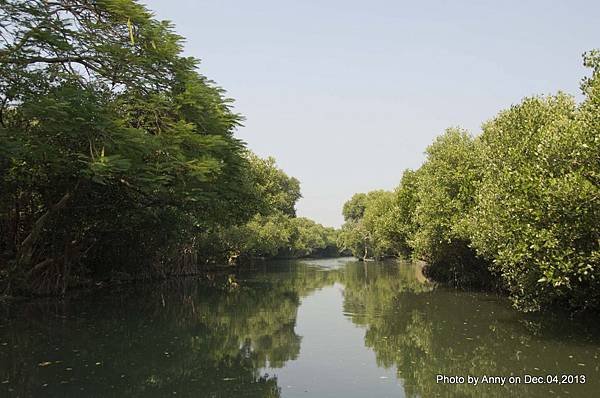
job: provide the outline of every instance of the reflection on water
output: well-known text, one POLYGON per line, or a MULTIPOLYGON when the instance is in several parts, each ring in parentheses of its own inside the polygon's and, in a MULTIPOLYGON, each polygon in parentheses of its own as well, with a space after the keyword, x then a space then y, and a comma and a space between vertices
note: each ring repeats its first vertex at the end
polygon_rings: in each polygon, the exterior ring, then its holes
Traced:
POLYGON ((63 302, 47 300, 1 308, 0 318, 0 397, 48 397, 153 397, 176 396, 194 397, 395 396, 423 397, 446 396, 561 396, 594 397, 600 390, 600 337, 598 326, 544 316, 524 316, 513 311, 504 299, 488 294, 457 292, 433 287, 424 280, 417 265, 389 263, 362 263, 346 259, 274 262, 238 275, 239 288, 228 288, 224 279, 207 280, 189 279, 134 286, 72 298, 63 302), (586 375, 586 384, 538 385, 454 385, 435 383, 437 375, 460 376, 586 375))

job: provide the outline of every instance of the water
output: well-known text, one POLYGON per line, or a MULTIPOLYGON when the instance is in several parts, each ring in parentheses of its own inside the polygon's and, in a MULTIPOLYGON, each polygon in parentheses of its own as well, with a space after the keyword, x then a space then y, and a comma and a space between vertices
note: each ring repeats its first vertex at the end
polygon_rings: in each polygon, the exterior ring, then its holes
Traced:
POLYGON ((64 301, 42 300, 2 308, 0 315, 0 397, 272 397, 542 397, 553 396, 600 397, 600 328, 593 322, 570 321, 561 316, 526 316, 513 311, 504 298, 482 293, 467 293, 433 287, 424 280, 417 265, 390 263, 361 263, 348 259, 274 262, 236 275, 238 287, 228 285, 226 275, 212 279, 190 278, 83 293, 64 301), (556 375, 559 382, 581 382, 584 374, 585 384, 524 384, 525 375, 546 377, 556 375), (482 376, 522 377, 521 384, 481 384, 482 376), (465 383, 452 384, 436 382, 440 375, 465 377, 465 383), (479 377, 479 385, 468 384, 468 375, 479 377))

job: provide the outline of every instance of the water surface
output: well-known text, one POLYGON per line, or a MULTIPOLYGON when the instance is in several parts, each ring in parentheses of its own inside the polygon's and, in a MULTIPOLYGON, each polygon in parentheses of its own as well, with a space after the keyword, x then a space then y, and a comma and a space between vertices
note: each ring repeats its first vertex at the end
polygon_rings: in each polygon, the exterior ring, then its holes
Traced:
POLYGON ((13 397, 379 397, 527 397, 568 396, 589 397, 600 396, 600 328, 593 322, 572 321, 558 316, 526 316, 515 312, 504 298, 489 294, 461 292, 431 286, 423 279, 418 265, 391 263, 363 263, 347 259, 273 262, 236 274, 237 286, 227 283, 227 275, 213 278, 190 278, 130 286, 74 296, 66 300, 41 300, 2 308, 0 315, 0 396, 13 397), (562 375, 585 376, 585 384, 446 384, 437 382, 438 375, 455 376, 541 376, 556 375, 561 382, 562 375))

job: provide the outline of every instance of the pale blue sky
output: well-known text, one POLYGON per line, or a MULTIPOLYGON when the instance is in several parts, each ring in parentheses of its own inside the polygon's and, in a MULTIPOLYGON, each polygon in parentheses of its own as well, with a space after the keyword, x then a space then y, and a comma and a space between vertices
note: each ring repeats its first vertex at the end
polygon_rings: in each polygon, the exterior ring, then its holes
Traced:
POLYGON ((142 0, 159 18, 173 21, 179 34, 187 38, 186 53, 203 60, 199 71, 219 84, 235 101, 235 110, 246 117, 245 126, 236 134, 261 156, 273 155, 286 172, 301 180, 303 197, 298 206, 298 213, 327 225, 338 226, 342 223, 341 206, 354 192, 395 188, 404 168, 417 168, 422 162, 425 147, 448 126, 462 126, 477 134, 481 123, 527 95, 553 93, 560 90, 573 94, 579 94, 579 82, 586 72, 581 63, 581 53, 600 46, 600 1, 445 1, 259 0, 142 0))

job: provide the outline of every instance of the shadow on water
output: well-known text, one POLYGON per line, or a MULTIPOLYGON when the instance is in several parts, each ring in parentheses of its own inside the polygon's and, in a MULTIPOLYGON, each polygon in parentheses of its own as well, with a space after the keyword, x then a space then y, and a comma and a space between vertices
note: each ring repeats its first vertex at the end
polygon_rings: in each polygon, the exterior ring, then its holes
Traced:
MULTIPOLYGON (((238 288, 233 288, 223 280, 208 282, 192 278, 142 285, 60 301, 46 300, 4 307, 0 315, 0 397, 80 397, 84 396, 129 397, 199 396, 206 397, 272 397, 287 396, 273 370, 284 368, 302 357, 302 336, 298 335, 298 310, 304 298, 321 289, 332 289, 336 282, 343 286, 343 313, 347 320, 340 328, 362 328, 365 341, 344 341, 339 344, 363 344, 374 353, 378 367, 395 369, 405 396, 546 396, 550 395, 593 396, 600 388, 600 343, 597 325, 543 316, 525 316, 512 310, 503 298, 481 293, 467 293, 431 287, 423 278, 417 265, 390 263, 364 263, 343 259, 271 262, 237 274, 238 288), (588 382, 582 385, 453 385, 436 383, 437 374, 464 376, 504 376, 585 374, 588 382)), ((382 394, 376 383, 369 389, 375 397, 382 394)), ((359 366, 350 362, 343 365, 349 368, 359 366)), ((302 385, 302 375, 297 375, 297 384, 302 385)), ((319 362, 312 365, 318 372, 319 362)))

